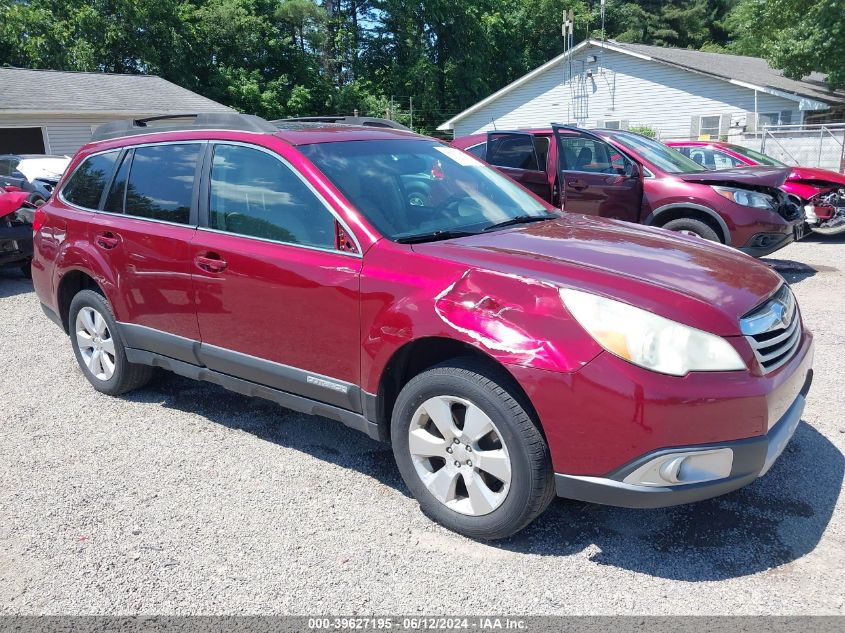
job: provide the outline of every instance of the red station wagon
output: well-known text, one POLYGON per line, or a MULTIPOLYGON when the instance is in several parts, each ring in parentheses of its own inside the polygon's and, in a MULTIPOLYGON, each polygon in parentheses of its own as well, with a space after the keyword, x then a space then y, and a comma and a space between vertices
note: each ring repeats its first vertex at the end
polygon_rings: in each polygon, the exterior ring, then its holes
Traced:
POLYGON ((293 123, 276 126, 254 116, 198 114, 193 122, 156 129, 143 120, 107 124, 76 156, 53 197, 35 216, 33 280, 45 313, 67 333, 81 370, 96 390, 113 396, 144 386, 155 366, 342 422, 392 446, 401 476, 427 516, 464 535, 488 539, 510 536, 538 516, 555 495, 607 504, 646 508, 696 501, 738 489, 768 472, 796 430, 812 378, 813 343, 789 286, 770 268, 734 251, 694 238, 613 220, 559 212, 468 153, 434 140, 399 130, 293 123), (422 181, 429 185, 424 205, 406 194, 422 181))
POLYGON ((493 132, 457 138, 452 144, 477 155, 545 200, 568 211, 614 218, 652 226, 657 226, 729 245, 755 257, 771 254, 803 236, 803 212, 780 188, 790 171, 784 168, 760 167, 711 171, 658 141, 629 131, 601 129, 591 130, 556 124, 547 129, 493 132))

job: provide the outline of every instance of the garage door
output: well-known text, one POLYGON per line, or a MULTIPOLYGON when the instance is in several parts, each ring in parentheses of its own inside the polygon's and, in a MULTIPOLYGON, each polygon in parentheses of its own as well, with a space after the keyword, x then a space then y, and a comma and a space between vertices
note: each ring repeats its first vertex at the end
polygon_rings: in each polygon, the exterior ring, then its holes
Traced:
POLYGON ((43 134, 41 127, 16 127, 14 128, 0 128, 0 154, 4 153, 25 154, 44 154, 45 150, 43 134))

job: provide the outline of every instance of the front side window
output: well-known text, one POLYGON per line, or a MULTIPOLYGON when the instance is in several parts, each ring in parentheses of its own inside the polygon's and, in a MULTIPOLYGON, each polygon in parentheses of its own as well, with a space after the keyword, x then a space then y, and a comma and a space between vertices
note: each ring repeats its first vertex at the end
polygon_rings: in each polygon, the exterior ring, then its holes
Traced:
POLYGON ((743 162, 723 152, 707 147, 692 146, 692 147, 675 148, 680 152, 702 166, 712 170, 727 169, 744 166, 743 162))
POLYGON ((242 146, 220 144, 215 147, 210 183, 209 220, 211 228, 240 235, 321 248, 334 249, 336 242, 335 220, 333 215, 291 168, 274 156, 263 151, 242 146))
POLYGON ((514 182, 465 152, 436 141, 425 139, 396 139, 396 140, 332 142, 298 146, 299 151, 312 161, 360 212, 385 236, 392 240, 402 242, 446 239, 457 234, 479 233, 517 222, 546 220, 557 217, 551 209, 514 182), (411 185, 417 191, 424 187, 425 195, 408 196, 411 185))
POLYGON ((597 173, 617 173, 620 168, 624 168, 625 160, 618 152, 609 147, 606 143, 589 137, 571 134, 562 134, 560 138, 562 147, 561 163, 564 170, 597 173))
POLYGON ((98 209, 101 196, 111 177, 115 163, 120 152, 117 150, 91 156, 84 160, 71 177, 63 189, 62 196, 66 201, 77 206, 94 210, 98 209))
POLYGON ((137 217, 183 224, 189 224, 196 168, 202 144, 167 144, 139 147, 134 150, 128 178, 125 199, 125 214, 137 217))

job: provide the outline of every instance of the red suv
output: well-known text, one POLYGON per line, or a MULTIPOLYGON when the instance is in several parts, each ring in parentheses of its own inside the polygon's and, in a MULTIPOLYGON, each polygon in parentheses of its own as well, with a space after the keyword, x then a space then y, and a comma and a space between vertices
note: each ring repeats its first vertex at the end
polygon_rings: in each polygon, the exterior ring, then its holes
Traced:
POLYGON ((791 195, 805 210, 806 222, 812 231, 825 235, 833 235, 845 233, 845 174, 823 169, 806 167, 792 167, 760 152, 731 143, 715 141, 689 141, 671 141, 666 144, 709 169, 721 169, 760 165, 789 168, 790 174, 782 188, 786 193, 791 195))
POLYGON ((713 497, 751 483, 772 466, 798 425, 812 376, 813 345, 789 286, 770 268, 736 252, 693 238, 612 220, 559 212, 469 154, 429 138, 398 130, 291 123, 281 129, 255 117, 215 114, 174 129, 150 129, 141 121, 110 125, 77 154, 52 199, 36 212, 33 282, 46 314, 68 333, 80 368, 97 391, 115 395, 143 386, 155 366, 342 422, 379 440, 391 442, 400 473, 426 515, 459 532, 477 538, 502 538, 524 527, 558 496, 632 507, 658 507, 713 497), (429 185, 425 205, 405 194, 422 181, 429 185))
POLYGON ((756 257, 767 255, 803 237, 803 212, 780 188, 789 174, 789 169, 765 167, 712 171, 658 141, 627 131, 602 129, 590 130, 556 124, 547 129, 489 133, 458 138, 452 144, 482 158, 547 201, 568 211, 614 218, 668 229, 727 244, 756 257))

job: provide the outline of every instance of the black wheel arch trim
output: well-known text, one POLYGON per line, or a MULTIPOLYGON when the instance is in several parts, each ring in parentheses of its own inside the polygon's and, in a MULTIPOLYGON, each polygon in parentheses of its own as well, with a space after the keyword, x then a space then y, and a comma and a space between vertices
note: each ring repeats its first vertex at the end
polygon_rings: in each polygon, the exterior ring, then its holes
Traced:
POLYGON ((729 246, 732 244, 731 233, 724 219, 714 210, 701 204, 685 202, 679 202, 677 203, 670 203, 659 207, 651 212, 645 219, 643 223, 650 226, 654 226, 660 215, 670 210, 679 209, 689 209, 705 213, 709 217, 717 222, 722 232, 724 239, 724 244, 729 246))

